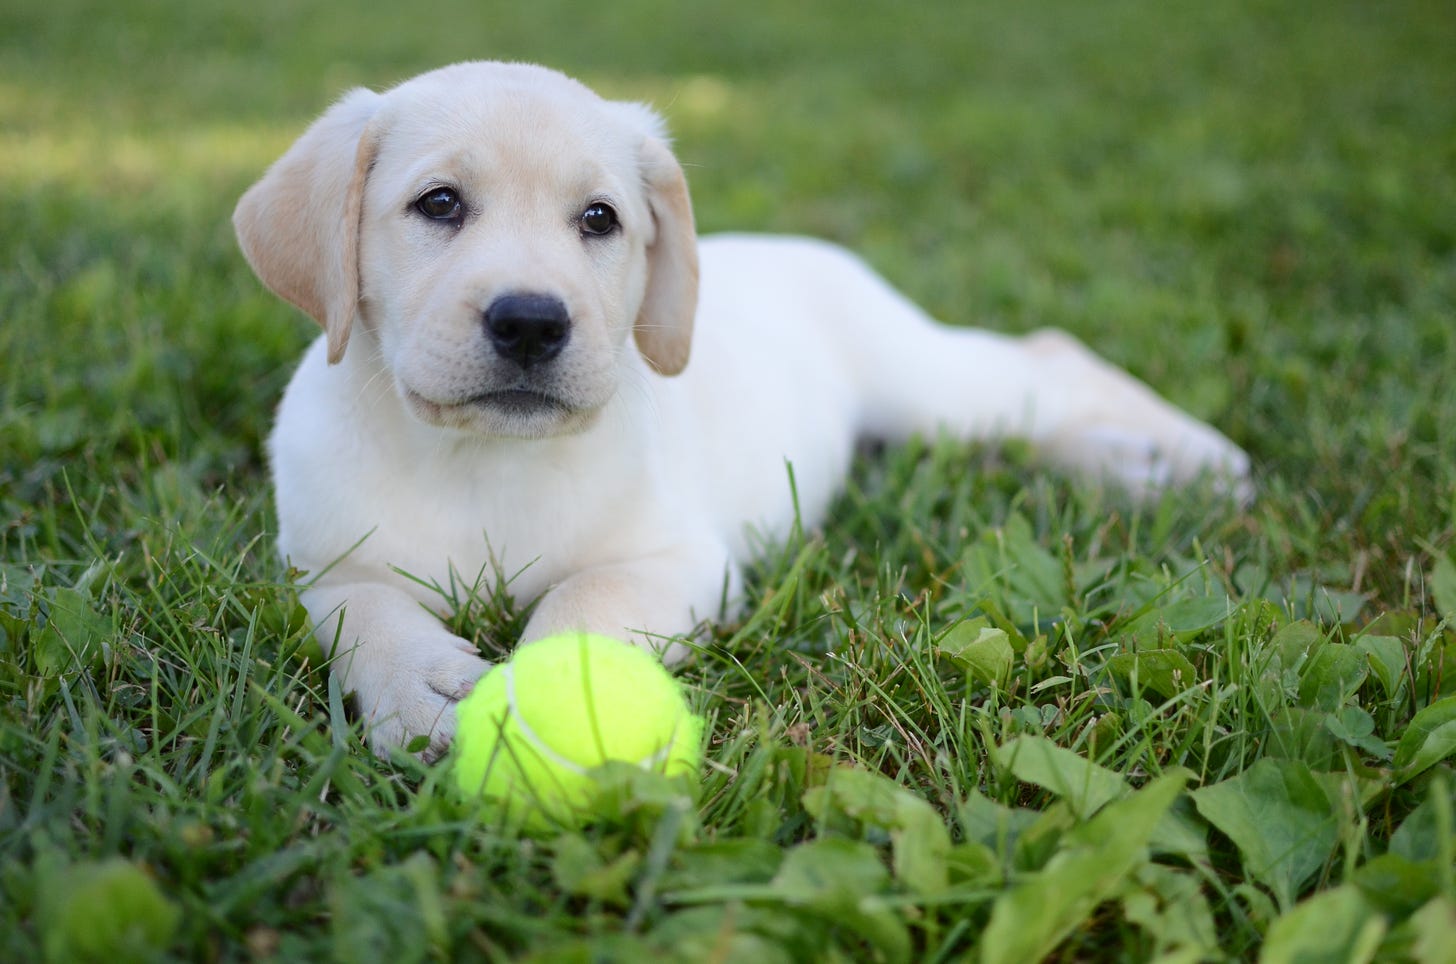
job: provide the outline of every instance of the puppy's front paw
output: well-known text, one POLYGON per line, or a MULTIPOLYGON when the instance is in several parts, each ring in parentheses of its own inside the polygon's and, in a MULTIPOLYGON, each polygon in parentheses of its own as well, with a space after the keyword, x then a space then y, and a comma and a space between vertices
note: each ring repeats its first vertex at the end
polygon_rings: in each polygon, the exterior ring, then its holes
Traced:
POLYGON ((421 736, 429 741, 420 753, 427 762, 440 758, 453 740, 456 726, 455 705, 469 693, 490 664, 478 657, 467 642, 453 639, 427 643, 415 641, 392 654, 392 658, 359 672, 357 660, 352 675, 357 703, 366 722, 368 743, 375 754, 386 757, 392 748, 413 746, 421 736))

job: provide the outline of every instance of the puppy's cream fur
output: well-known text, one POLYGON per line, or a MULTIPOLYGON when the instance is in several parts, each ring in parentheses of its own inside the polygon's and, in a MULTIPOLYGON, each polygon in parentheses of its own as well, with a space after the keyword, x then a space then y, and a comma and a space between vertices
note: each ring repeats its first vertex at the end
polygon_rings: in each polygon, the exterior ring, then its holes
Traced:
POLYGON ((784 533, 795 513, 785 465, 792 464, 800 514, 809 524, 822 517, 860 440, 946 431, 967 438, 1022 436, 1062 467, 1116 479, 1142 493, 1211 472, 1242 491, 1249 464, 1241 450, 1063 334, 1048 331, 1022 339, 937 325, 848 253, 815 240, 740 236, 696 239, 686 183, 654 114, 639 106, 606 101, 563 75, 534 66, 468 62, 425 74, 384 93, 354 90, 322 116, 239 202, 234 221, 244 251, 261 280, 324 327, 287 389, 270 444, 283 554, 310 575, 302 598, 345 689, 354 693, 377 752, 426 735, 433 755, 453 737, 454 705, 489 666, 436 618, 444 587, 509 575, 517 598, 537 599, 523 642, 572 628, 619 636, 679 658, 683 636, 733 598, 751 532, 784 533), (526 366, 493 346, 481 319, 497 298, 524 293, 556 298, 570 315, 569 338, 550 360, 526 366), (422 214, 417 201, 442 187, 460 197, 460 217, 445 223, 422 214), (616 211, 620 227, 601 237, 583 229, 583 212, 601 203, 616 211))

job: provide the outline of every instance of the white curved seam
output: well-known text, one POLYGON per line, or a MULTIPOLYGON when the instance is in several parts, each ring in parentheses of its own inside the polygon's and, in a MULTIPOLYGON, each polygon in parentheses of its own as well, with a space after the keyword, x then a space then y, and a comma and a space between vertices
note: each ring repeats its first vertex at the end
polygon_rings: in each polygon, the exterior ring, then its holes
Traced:
POLYGON ((520 712, 515 691, 513 667, 508 663, 502 668, 506 674, 506 689, 509 711, 523 734, 533 745, 535 749, 543 754, 553 763, 577 775, 586 775, 587 769, 559 754, 539 737, 520 712))

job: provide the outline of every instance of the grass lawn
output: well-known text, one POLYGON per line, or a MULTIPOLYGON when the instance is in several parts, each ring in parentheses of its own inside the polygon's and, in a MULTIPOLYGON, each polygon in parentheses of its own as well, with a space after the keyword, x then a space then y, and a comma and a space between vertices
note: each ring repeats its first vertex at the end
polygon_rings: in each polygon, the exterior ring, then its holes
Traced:
MULTIPOLYGON (((0 956, 4 960, 816 960, 1452 960, 1456 915, 1456 17, 1442 0, 1174 3, 801 2, 433 4, 0 0, 0 956), (619 787, 589 829, 531 840, 504 833, 446 794, 443 769, 371 758, 310 646, 293 590, 276 555, 261 440, 294 361, 316 329, 256 283, 235 246, 227 216, 240 193, 340 91, 472 57, 542 60, 614 96, 651 100, 670 118, 703 228, 808 232, 849 244, 942 319, 1012 331, 1062 325, 1244 445, 1257 461, 1259 500, 1245 511, 1192 491, 1143 507, 1042 472, 1021 451, 926 443, 865 457, 826 526, 764 549, 743 621, 716 629, 680 675, 710 727, 696 798, 652 780, 619 787)), ((529 599, 465 604, 454 623, 493 656, 506 651, 529 599)))

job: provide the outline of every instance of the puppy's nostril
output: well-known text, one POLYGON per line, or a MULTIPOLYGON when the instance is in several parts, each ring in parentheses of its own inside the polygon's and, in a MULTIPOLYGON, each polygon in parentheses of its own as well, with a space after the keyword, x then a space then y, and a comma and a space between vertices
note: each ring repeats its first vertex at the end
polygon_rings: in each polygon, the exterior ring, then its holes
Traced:
POLYGON ((570 336, 570 318, 564 302, 553 296, 529 294, 513 294, 499 297, 486 309, 483 319, 486 333, 497 352, 503 357, 527 367, 549 360, 561 351, 570 336))

